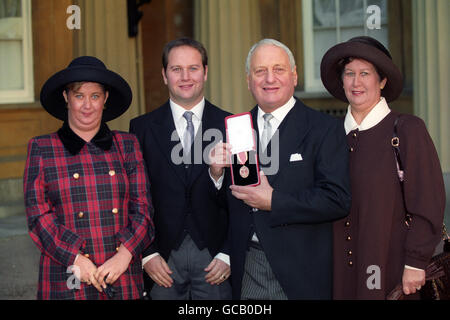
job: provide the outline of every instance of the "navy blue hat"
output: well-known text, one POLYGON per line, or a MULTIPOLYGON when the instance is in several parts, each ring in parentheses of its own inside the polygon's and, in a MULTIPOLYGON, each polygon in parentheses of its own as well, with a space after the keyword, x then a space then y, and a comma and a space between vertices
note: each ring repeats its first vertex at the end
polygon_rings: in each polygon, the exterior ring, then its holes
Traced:
POLYGON ((380 42, 373 38, 366 36, 359 36, 342 43, 336 45, 329 49, 322 59, 321 66, 321 78, 324 85, 329 92, 335 97, 345 102, 348 102, 342 85, 341 74, 339 74, 339 63, 342 59, 350 57, 363 59, 375 65, 387 77, 387 82, 381 93, 388 103, 398 98, 403 88, 403 77, 400 71, 394 63, 389 52, 380 42))
POLYGON ((103 113, 102 121, 106 122, 115 119, 124 113, 130 106, 132 99, 132 92, 130 87, 126 81, 118 74, 107 69, 104 63, 96 57, 88 56, 83 56, 74 59, 67 68, 60 71, 50 77, 42 87, 40 95, 40 100, 42 105, 49 114, 63 121, 67 120, 67 112, 66 103, 63 96, 63 91, 68 84, 75 82, 95 82, 104 85, 109 94, 103 113))

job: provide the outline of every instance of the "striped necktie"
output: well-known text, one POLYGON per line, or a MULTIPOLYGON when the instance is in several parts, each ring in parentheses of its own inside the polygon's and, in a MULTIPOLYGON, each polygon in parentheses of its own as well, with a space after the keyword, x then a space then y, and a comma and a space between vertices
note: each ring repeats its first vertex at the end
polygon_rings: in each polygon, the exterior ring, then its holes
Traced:
POLYGON ((270 123, 270 120, 275 117, 270 113, 267 113, 263 115, 264 121, 264 126, 263 131, 261 137, 261 144, 263 152, 265 150, 266 150, 268 144, 272 136, 272 127, 270 123))
POLYGON ((184 142, 183 146, 186 153, 186 154, 189 153, 194 139, 194 126, 192 120, 193 112, 190 111, 186 111, 183 115, 187 122, 187 126, 184 134, 183 141, 184 142))

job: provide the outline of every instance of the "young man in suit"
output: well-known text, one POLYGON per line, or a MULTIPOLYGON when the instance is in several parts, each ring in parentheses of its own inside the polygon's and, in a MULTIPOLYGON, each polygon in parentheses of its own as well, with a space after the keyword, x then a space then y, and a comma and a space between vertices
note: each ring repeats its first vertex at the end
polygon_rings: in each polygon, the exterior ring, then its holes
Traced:
MULTIPOLYGON (((260 178, 261 184, 255 187, 231 185, 228 196, 230 220, 230 256, 233 269, 232 285, 233 299, 332 299, 332 222, 347 215, 351 202, 348 169, 348 152, 344 128, 341 121, 307 107, 293 95, 297 80, 295 61, 291 52, 286 46, 276 40, 265 39, 252 46, 247 59, 247 75, 248 87, 258 104, 251 112, 255 129, 260 142, 258 151, 262 173, 260 178)), ((226 144, 220 144, 216 147, 217 153, 226 153, 226 144)), ((227 165, 214 165, 216 170, 227 165)))
POLYGON ((231 299, 231 290, 228 278, 230 274, 230 266, 226 240, 228 229, 228 217, 224 205, 225 194, 221 186, 220 176, 209 170, 204 154, 209 142, 202 138, 207 131, 218 139, 223 139, 224 131, 224 118, 229 114, 204 99, 204 85, 207 79, 207 52, 201 43, 187 38, 181 38, 170 42, 164 47, 162 73, 163 79, 169 90, 169 101, 154 111, 131 120, 129 131, 136 134, 141 145, 151 185, 150 191, 154 205, 155 241, 143 254, 143 268, 154 282, 150 295, 152 299, 182 300, 193 299, 231 299))

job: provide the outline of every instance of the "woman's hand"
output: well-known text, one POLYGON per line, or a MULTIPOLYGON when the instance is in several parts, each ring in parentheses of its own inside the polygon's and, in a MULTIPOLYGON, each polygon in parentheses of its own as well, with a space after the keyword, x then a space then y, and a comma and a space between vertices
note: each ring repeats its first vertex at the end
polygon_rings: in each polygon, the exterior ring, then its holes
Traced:
POLYGON ((421 288, 425 283, 425 272, 424 270, 420 270, 410 269, 405 267, 403 274, 402 280, 403 290, 404 294, 407 295, 416 293, 416 290, 420 290, 421 288))
POLYGON ((92 285, 100 292, 102 292, 102 289, 95 276, 96 271, 97 273, 97 268, 92 262, 92 261, 81 254, 79 254, 76 259, 74 263, 74 266, 76 266, 80 272, 78 276, 76 271, 74 276, 79 277, 80 281, 89 284, 87 285, 92 285))
POLYGON ((106 288, 106 284, 112 284, 127 270, 130 263, 132 259, 132 255, 122 244, 118 251, 114 256, 109 259, 101 266, 97 270, 94 275, 97 281, 101 286, 101 287, 106 288))

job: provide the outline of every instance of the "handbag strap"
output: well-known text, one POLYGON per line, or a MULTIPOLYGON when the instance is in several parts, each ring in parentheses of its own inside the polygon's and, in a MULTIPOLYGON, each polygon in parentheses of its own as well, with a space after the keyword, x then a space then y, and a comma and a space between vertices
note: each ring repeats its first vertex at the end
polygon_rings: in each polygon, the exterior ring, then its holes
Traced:
MULTIPOLYGON (((400 116, 400 115, 394 120, 393 136, 391 140, 391 144, 393 148, 397 163, 397 169, 403 171, 403 166, 400 155, 400 147, 399 149, 400 143, 400 139, 398 136, 398 123, 400 116)), ((403 182, 403 178, 399 175, 399 179, 403 182)))
MULTIPOLYGON (((406 211, 406 205, 404 189, 404 169, 400 154, 400 139, 398 135, 398 123, 401 116, 402 115, 398 115, 394 122, 393 132, 393 136, 391 140, 391 145, 392 145, 396 161, 397 173, 399 180, 401 188, 403 201, 405 209, 406 211)), ((405 217, 405 224, 409 227, 412 220, 412 215, 406 212, 405 217)))

